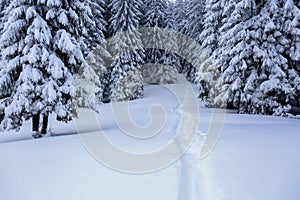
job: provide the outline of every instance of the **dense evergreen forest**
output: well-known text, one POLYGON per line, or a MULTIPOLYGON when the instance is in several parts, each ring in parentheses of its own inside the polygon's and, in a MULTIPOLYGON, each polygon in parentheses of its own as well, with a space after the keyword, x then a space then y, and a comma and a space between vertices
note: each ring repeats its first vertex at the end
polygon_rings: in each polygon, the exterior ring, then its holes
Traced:
POLYGON ((38 132, 40 118, 46 129, 49 114, 55 113, 58 120, 66 122, 76 117, 78 107, 94 108, 103 102, 132 100, 143 97, 143 84, 148 83, 171 83, 175 81, 177 73, 182 73, 199 88, 199 98, 205 101, 207 106, 236 109, 239 113, 285 115, 291 112, 291 106, 299 105, 300 91, 300 2, 296 0, 177 0, 176 2, 164 0, 0 0, 0 112, 1 130, 19 129, 23 122, 32 118, 34 123, 33 130, 38 132), (171 51, 176 48, 188 55, 192 62, 171 51), (185 35, 195 42, 186 44, 176 33, 185 35), (149 28, 155 31, 145 37, 139 30, 149 28), (167 42, 171 48, 160 49, 162 41, 167 42), (170 30, 167 35, 161 34, 161 30, 170 30), (148 44, 153 45, 157 48, 144 48, 148 44), (133 42, 136 48, 128 51, 133 42), (157 69, 152 64, 160 64, 161 68, 157 69), (202 51, 195 51, 200 44, 202 51))

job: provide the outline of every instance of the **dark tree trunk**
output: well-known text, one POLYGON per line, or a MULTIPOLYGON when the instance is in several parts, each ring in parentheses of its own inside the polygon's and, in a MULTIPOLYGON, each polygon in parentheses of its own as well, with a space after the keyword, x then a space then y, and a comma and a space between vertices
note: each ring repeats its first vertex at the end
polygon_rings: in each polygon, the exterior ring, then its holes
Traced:
POLYGON ((39 128, 40 114, 35 114, 37 115, 33 115, 32 120, 32 130, 33 132, 37 132, 38 133, 39 132, 39 128))
POLYGON ((44 114, 43 116, 43 120, 41 134, 45 135, 47 133, 48 121, 48 114, 44 114))

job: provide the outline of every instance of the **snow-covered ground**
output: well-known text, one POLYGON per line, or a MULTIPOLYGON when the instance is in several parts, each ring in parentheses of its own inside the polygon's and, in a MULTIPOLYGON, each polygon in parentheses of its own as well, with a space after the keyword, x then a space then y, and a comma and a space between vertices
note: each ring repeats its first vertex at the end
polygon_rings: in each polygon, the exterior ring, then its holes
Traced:
MULTIPOLYGON (((278 117, 264 116, 239 115, 227 112, 222 133, 213 151, 205 159, 199 159, 200 152, 209 127, 218 126, 218 121, 211 122, 212 113, 221 111, 205 108, 199 101, 200 106, 199 111, 200 121, 196 136, 190 149, 178 160, 172 164, 150 173, 135 174, 122 172, 111 169, 95 159, 87 150, 76 131, 74 122, 68 124, 52 121, 51 129, 57 136, 35 140, 30 137, 30 122, 26 123, 19 133, 0 133, 0 193, 1 199, 10 200, 45 200, 62 199, 79 200, 83 199, 94 200, 149 200, 221 200, 264 200, 268 199, 277 200, 300 200, 300 186, 300 121, 278 117)), ((116 146, 129 152, 147 154, 162 148, 174 139, 179 121, 177 100, 169 90, 162 86, 147 85, 145 89, 145 98, 129 102, 129 111, 134 122, 141 126, 145 126, 151 121, 148 114, 149 108, 154 105, 163 105, 167 118, 162 133, 147 139, 139 139, 123 134, 114 121, 111 105, 107 103, 101 107, 98 117, 106 137, 116 146)), ((87 125, 84 134, 88 134, 99 128, 89 123, 85 110, 81 110, 79 118, 84 119, 87 125)), ((164 158, 157 157, 157 162, 164 158)))

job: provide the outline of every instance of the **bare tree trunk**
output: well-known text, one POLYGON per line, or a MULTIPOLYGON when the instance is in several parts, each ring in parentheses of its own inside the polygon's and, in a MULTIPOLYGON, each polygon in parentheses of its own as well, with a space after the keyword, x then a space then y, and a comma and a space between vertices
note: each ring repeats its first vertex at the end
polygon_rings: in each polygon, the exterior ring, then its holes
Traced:
POLYGON ((34 116, 33 114, 32 121, 32 131, 38 133, 39 132, 39 128, 40 114, 35 114, 34 116))
POLYGON ((47 133, 48 121, 48 114, 44 114, 43 117, 42 127, 41 134, 45 135, 47 133))

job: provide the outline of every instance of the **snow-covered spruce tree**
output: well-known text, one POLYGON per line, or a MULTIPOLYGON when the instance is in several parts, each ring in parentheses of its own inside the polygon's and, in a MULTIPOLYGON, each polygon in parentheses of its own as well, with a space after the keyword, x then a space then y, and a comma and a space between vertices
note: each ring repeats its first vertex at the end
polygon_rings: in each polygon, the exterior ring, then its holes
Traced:
POLYGON ((214 107, 214 100, 219 93, 220 89, 218 88, 217 87, 217 83, 220 78, 220 72, 216 66, 215 61, 212 56, 208 54, 204 49, 198 57, 199 67, 195 75, 195 82, 197 85, 199 89, 199 98, 202 99, 207 107, 214 107))
MULTIPOLYGON (((0 95, 0 106, 2 117, 2 124, 5 113, 6 108, 12 101, 12 95, 15 89, 14 86, 18 79, 22 70, 21 60, 22 50, 25 45, 25 39, 26 31, 28 26, 25 17, 26 13, 25 12, 31 5, 31 3, 26 1, 12 1, 9 7, 5 10, 5 14, 11 13, 10 16, 5 16, 6 21, 3 21, 3 29, 0 38, 1 61, 0 62, 1 67, 0 70, 0 86, 1 90, 0 95), (15 2, 15 5, 11 4, 15 2)), ((10 120, 5 120, 10 122, 14 120, 14 124, 7 123, 7 128, 16 128, 21 125, 22 120, 12 116, 10 120)), ((3 130, 3 124, 0 129, 3 130)))
POLYGON ((60 0, 64 3, 65 1, 66 6, 70 7, 70 11, 71 9, 72 11, 70 20, 77 20, 77 22, 74 21, 70 23, 77 23, 78 27, 73 28, 69 31, 75 33, 79 36, 77 39, 80 44, 82 52, 84 53, 84 56, 87 56, 88 54, 92 49, 94 47, 102 41, 104 37, 102 31, 97 28, 95 21, 94 12, 95 12, 100 8, 94 6, 96 4, 92 4, 91 0, 70 0, 66 1, 64 0, 60 0), (91 8, 92 5, 93 7, 91 8))
POLYGON ((141 13, 139 9, 141 4, 140 0, 113 0, 109 6, 111 10, 110 29, 113 37, 109 41, 109 49, 113 59, 111 66, 110 95, 111 101, 119 101, 132 100, 143 96, 143 79, 141 73, 141 65, 143 62, 144 53, 140 36, 140 34, 137 30, 139 27, 141 13))
MULTIPOLYGON (((57 66, 63 69, 57 71, 65 71, 67 72, 62 74, 65 76, 65 81, 64 86, 61 82, 54 74, 50 77, 57 85, 61 87, 66 94, 61 95, 64 99, 60 100, 56 103, 54 111, 56 112, 58 120, 64 121, 68 121, 76 116, 76 110, 77 106, 83 106, 87 104, 82 102, 76 95, 79 92, 84 90, 83 84, 78 87, 78 80, 94 81, 93 85, 99 86, 98 81, 94 76, 95 74, 94 69, 85 62, 84 55, 88 53, 89 49, 92 45, 90 43, 95 41, 88 33, 95 29, 95 24, 92 18, 88 2, 77 0, 72 0, 68 1, 62 0, 57 1, 51 0, 47 1, 48 10, 46 14, 46 18, 52 29, 53 33, 53 50, 56 54, 56 59, 59 64, 57 66), (61 112, 57 111, 57 107, 62 107, 61 112), (61 102, 68 105, 60 106, 61 102)), ((85 98, 85 101, 89 102, 89 98, 85 98)))
POLYGON ((204 1, 198 0, 191 0, 193 1, 188 1, 186 7, 187 5, 187 17, 185 23, 183 27, 182 33, 194 40, 195 41, 191 44, 186 44, 186 41, 178 41, 180 44, 181 49, 179 50, 182 52, 188 57, 191 63, 187 62, 188 61, 182 62, 182 67, 181 72, 186 74, 187 79, 193 82, 195 81, 196 77, 197 68, 199 67, 200 61, 199 59, 202 52, 199 52, 199 50, 197 50, 197 45, 198 47, 200 43, 199 36, 203 30, 203 26, 204 6, 204 1))
POLYGON ((205 6, 205 1, 199 0, 192 0, 187 3, 187 19, 184 24, 183 27, 183 33, 189 36, 190 37, 198 40, 199 39, 199 35, 202 33, 203 29, 204 20, 205 6))
POLYGON ((176 30, 182 33, 183 33, 184 29, 184 25, 186 24, 187 20, 187 5, 185 1, 186 0, 177 0, 175 1, 174 14, 176 26, 176 30))
POLYGON ((290 82, 292 86, 296 90, 296 94, 293 100, 295 103, 299 105, 300 93, 300 76, 299 78, 300 70, 300 8, 298 7, 297 6, 297 2, 292 0, 286 0, 283 7, 284 11, 283 16, 281 19, 281 26, 286 37, 290 40, 288 45, 286 49, 286 57, 288 57, 288 77, 290 82))
MULTIPOLYGON (((286 49, 289 56, 292 61, 299 62, 300 60, 300 8, 298 8, 295 4, 293 0, 286 0, 283 9, 284 9, 283 13, 282 22, 280 22, 284 25, 282 27, 284 32, 286 36, 292 39, 290 39, 291 41, 290 48, 286 49)), ((290 64, 294 65, 297 63, 292 63, 290 64)))
MULTIPOLYGON (((78 35, 77 39, 80 45, 81 50, 83 53, 85 58, 90 61, 94 57, 96 46, 98 51, 103 53, 105 56, 107 53, 105 46, 105 40, 103 30, 106 25, 101 14, 104 12, 101 6, 100 2, 87 0, 83 2, 79 1, 70 1, 69 5, 75 13, 80 13, 80 16, 75 14, 74 16, 78 22, 78 28, 74 30, 74 34, 78 35), (96 21, 96 16, 97 18, 97 24, 96 21)), ((96 104, 102 100, 103 86, 100 80, 104 73, 103 62, 101 66, 91 65, 96 63, 91 63, 83 62, 75 77, 76 93, 76 106, 94 109, 96 104)), ((100 57, 100 53, 96 55, 100 57)))
MULTIPOLYGON (((186 25, 189 21, 188 19, 189 9, 191 8, 190 4, 192 4, 196 1, 177 0, 175 1, 174 14, 176 27, 176 31, 177 31, 182 34, 186 34, 186 29, 185 31, 186 25)), ((177 70, 180 73, 186 73, 191 65, 191 64, 187 62, 188 61, 183 58, 180 58, 180 65, 177 70)), ((179 51, 186 53, 188 53, 189 52, 185 51, 188 45, 187 45, 185 40, 181 41, 181 38, 177 38, 178 47, 179 51)))
POLYGON ((254 66, 252 46, 254 41, 250 34, 252 24, 254 23, 254 16, 256 16, 256 5, 254 0, 240 0, 235 2, 235 5, 227 5, 233 9, 231 14, 221 28, 220 27, 221 33, 219 40, 221 50, 217 58, 221 61, 218 64, 221 70, 221 78, 218 83, 222 89, 221 89, 220 93, 216 98, 214 103, 217 105, 221 105, 227 107, 240 109, 240 112, 244 112, 242 110, 243 104, 248 105, 248 98, 244 98, 244 85, 254 66))
POLYGON ((174 18, 172 13, 172 9, 173 5, 163 0, 153 0, 147 1, 146 8, 146 19, 145 28, 149 28, 152 30, 145 33, 145 37, 143 39, 146 48, 146 57, 145 62, 148 64, 143 66, 143 76, 146 82, 154 84, 161 84, 172 83, 178 79, 176 79, 178 64, 178 56, 171 52, 175 52, 177 47, 177 39, 175 33, 172 31, 175 31, 175 27, 174 18))
POLYGON ((112 37, 113 35, 112 31, 110 29, 110 21, 112 17, 112 0, 105 0, 105 3, 103 7, 105 11, 103 17, 104 15, 104 18, 107 24, 106 23, 106 27, 105 38, 107 39, 112 37))
POLYGON ((212 106, 215 98, 218 94, 219 90, 216 86, 217 82, 220 77, 220 72, 217 66, 217 58, 215 53, 218 48, 218 42, 220 37, 219 30, 222 25, 221 21, 222 19, 222 13, 221 0, 206 0, 205 3, 203 21, 203 30, 199 36, 198 40, 199 40, 203 48, 203 53, 200 58, 201 62, 200 66, 196 74, 196 82, 199 88, 199 97, 204 100, 208 106, 212 106))
POLYGON ((103 42, 103 37, 104 39, 107 31, 107 26, 108 24, 105 17, 107 10, 106 0, 88 0, 89 6, 94 19, 96 30, 99 37, 100 38, 94 38, 97 40, 95 40, 97 44, 102 44, 103 42))
POLYGON ((162 74, 162 78, 164 76, 168 76, 168 78, 166 77, 162 79, 168 80, 168 83, 173 83, 177 80, 177 76, 178 70, 181 66, 181 59, 179 55, 174 52, 179 52, 178 41, 178 35, 175 18, 175 6, 174 2, 168 1, 167 20, 167 25, 166 29, 168 32, 168 34, 166 34, 165 42, 166 46, 164 50, 165 50, 165 58, 162 58, 164 64, 168 66, 168 69, 165 69, 165 74, 166 75, 162 74))
POLYGON ((229 64, 230 57, 229 55, 230 49, 228 49, 228 45, 226 40, 224 36, 225 36, 227 31, 232 27, 231 20, 230 22, 231 15, 234 11, 236 6, 239 1, 234 1, 220 0, 218 4, 219 7, 220 5, 221 11, 219 14, 220 18, 218 29, 217 47, 212 53, 212 55, 214 60, 214 64, 219 71, 220 73, 220 77, 216 80, 215 85, 212 89, 217 90, 212 92, 212 93, 217 95, 218 96, 214 98, 212 102, 212 106, 216 107, 231 108, 233 107, 232 100, 230 103, 229 97, 224 95, 222 95, 226 93, 227 89, 228 88, 224 87, 224 82, 222 76, 223 72, 227 69, 227 67, 229 64))
POLYGON ((81 69, 81 73, 85 71, 84 79, 83 77, 79 77, 78 81, 81 82, 77 84, 81 91, 77 91, 79 96, 85 93, 87 95, 87 99, 90 99, 88 104, 90 108, 95 105, 89 104, 95 101, 91 101, 92 95, 90 96, 86 90, 91 89, 86 85, 87 87, 83 88, 79 87, 83 85, 82 81, 89 83, 90 80, 95 80, 91 82, 97 84, 96 100, 97 102, 102 101, 106 102, 109 98, 109 85, 110 73, 108 69, 110 62, 111 57, 107 49, 107 44, 105 36, 107 33, 107 26, 108 24, 106 20, 107 5, 105 0, 87 0, 88 5, 84 12, 87 13, 87 23, 83 24, 89 24, 86 29, 87 39, 85 39, 88 44, 88 55, 86 56, 87 64, 85 63, 81 66, 84 68, 91 66, 93 68, 87 69, 81 69), (91 77, 87 79, 86 72, 91 71, 91 77), (97 83, 95 77, 96 79, 95 75, 99 77, 97 83))
MULTIPOLYGON (((5 17, 7 17, 7 15, 5 13, 7 9, 6 8, 8 7, 9 1, 7 0, 0 0, 0 35, 2 35, 2 33, 4 26, 5 17)), ((2 56, 0 53, 0 61, 2 56)), ((1 113, 0 115, 0 122, 1 120, 1 113)))
POLYGON ((201 42, 203 47, 207 53, 211 55, 217 48, 218 46, 219 33, 219 29, 222 24, 221 25, 222 16, 222 12, 221 1, 219 0, 206 0, 205 3, 204 13, 203 22, 203 30, 200 35, 199 38, 200 42, 201 42))
MULTIPOLYGON (((283 9, 284 1, 249 1, 241 0, 239 1, 218 1, 219 5, 214 4, 213 8, 221 7, 221 13, 216 26, 212 26, 211 29, 217 27, 217 31, 207 32, 206 22, 204 24, 205 28, 201 35, 203 39, 203 47, 213 56, 206 56, 210 59, 207 66, 215 66, 207 69, 217 68, 220 72, 221 78, 211 84, 209 80, 213 80, 213 73, 205 73, 205 70, 199 70, 197 78, 201 81, 199 85, 202 91, 202 96, 211 98, 214 106, 229 106, 238 108, 240 113, 273 114, 279 115, 289 110, 288 101, 294 94, 293 88, 299 80, 296 71, 289 70, 287 51, 290 47, 290 42, 283 29, 283 25, 282 21, 289 22, 283 18, 283 9), (219 94, 216 99, 214 95, 219 94)), ((204 20, 210 20, 209 16, 215 16, 210 13, 204 20)), ((201 66, 207 63, 206 60, 201 66)))
MULTIPOLYGON (((7 0, 0 0, 0 35, 2 35, 2 33, 4 25, 4 18, 7 5, 7 0)), ((3 119, 4 115, 4 110, 5 106, 0 104, 0 123, 3 119)), ((1 60, 2 55, 0 52, 0 62, 1 60)), ((0 78, 1 76, 3 74, 0 74, 0 78)), ((0 64, 2 64, 1 61, 0 64)), ((0 71, 1 73, 1 68, 0 71)), ((0 80, 1 82, 1 77, 0 80)), ((0 96, 1 98, 1 93, 0 96)), ((1 49, 0 51, 1 53, 1 49)))
POLYGON ((101 44, 103 47, 103 43, 105 40, 106 29, 107 23, 104 16, 106 11, 105 8, 106 5, 104 0, 85 0, 85 3, 79 2, 75 3, 74 6, 79 12, 80 13, 82 13, 80 17, 81 24, 85 25, 80 29, 82 33, 80 34, 84 37, 85 43, 87 46, 87 52, 89 53, 93 48, 94 47, 101 44))
POLYGON ((0 0, 0 33, 2 32, 4 24, 3 21, 4 23, 4 18, 6 9, 8 5, 8 0, 0 0))
MULTIPOLYGON (((187 22, 187 6, 188 8, 186 1, 184 0, 176 0, 173 13, 174 13, 174 18, 176 31, 181 34, 185 33, 184 32, 184 26, 187 22)), ((177 69, 178 72, 181 73, 183 72, 183 66, 187 65, 186 64, 186 60, 184 58, 178 57, 179 59, 179 64, 180 64, 177 69)), ((178 50, 184 50, 179 48, 183 43, 185 41, 180 41, 180 36, 178 39, 177 37, 177 42, 178 50)))
POLYGON ((93 48, 93 49, 85 59, 87 61, 82 64, 79 74, 80 74, 76 80, 77 91, 76 98, 79 107, 95 109, 97 105, 101 104, 101 102, 107 102, 109 97, 107 95, 107 91, 109 84, 109 75, 108 66, 110 58, 110 54, 106 51, 106 43, 104 42, 101 44, 93 48))
POLYGON ((0 12, 1 10, 0 14, 1 12, 0 16, 3 16, 4 13, 2 12, 5 10, 6 6, 6 0, 0 0, 0 10, 1 8, 0 12))
POLYGON ((288 61, 285 56, 285 50, 289 45, 289 40, 284 35, 281 27, 282 25, 280 21, 283 16, 283 3, 279 1, 274 1, 268 0, 254 20, 254 28, 256 40, 258 45, 253 48, 255 63, 256 61, 256 71, 252 71, 249 82, 253 89, 251 100, 248 111, 255 114, 270 114, 281 115, 287 112, 291 108, 288 104, 290 98, 294 95, 294 91, 292 87, 291 83, 288 79, 288 61))
POLYGON ((0 38, 0 47, 2 56, 1 63, 2 68, 0 73, 5 75, 1 76, 0 85, 4 89, 1 93, 1 107, 3 108, 5 115, 1 123, 1 130, 19 129, 24 121, 32 118, 33 126, 33 131, 39 132, 39 118, 43 114, 43 125, 41 133, 45 134, 47 129, 48 117, 49 113, 55 113, 58 120, 65 121, 71 120, 76 114, 76 107, 72 101, 75 94, 75 84, 74 77, 78 74, 80 65, 84 62, 83 54, 81 50, 81 30, 78 30, 80 20, 79 19, 80 14, 77 9, 73 9, 74 4, 80 5, 78 1, 42 0, 38 1, 14 0, 7 9, 8 16, 4 26, 3 34, 0 38))
POLYGON ((162 0, 148 0, 145 5, 146 9, 146 17, 145 28, 152 28, 153 31, 146 34, 145 38, 143 38, 145 46, 151 46, 156 48, 150 48, 146 49, 146 57, 145 59, 146 63, 159 63, 159 61, 163 54, 162 48, 163 44, 162 46, 163 39, 161 38, 163 34, 162 34, 160 30, 167 27, 167 5, 166 1, 162 0))

